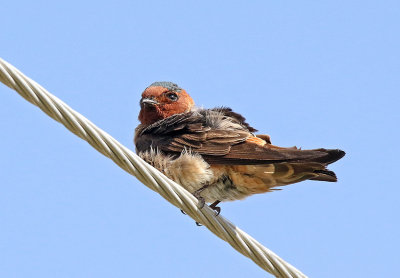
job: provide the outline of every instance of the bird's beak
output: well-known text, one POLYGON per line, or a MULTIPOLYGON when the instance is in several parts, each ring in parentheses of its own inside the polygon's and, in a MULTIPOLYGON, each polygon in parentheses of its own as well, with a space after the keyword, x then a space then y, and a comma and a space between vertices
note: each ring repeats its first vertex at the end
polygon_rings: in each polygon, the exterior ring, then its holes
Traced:
POLYGON ((140 102, 141 106, 144 105, 154 106, 160 103, 157 102, 157 101, 151 98, 142 98, 140 102))

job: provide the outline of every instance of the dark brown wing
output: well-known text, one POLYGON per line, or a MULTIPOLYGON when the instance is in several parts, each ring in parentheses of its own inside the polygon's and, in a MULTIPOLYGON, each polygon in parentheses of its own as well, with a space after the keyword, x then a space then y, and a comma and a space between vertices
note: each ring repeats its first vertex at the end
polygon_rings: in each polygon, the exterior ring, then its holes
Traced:
POLYGON ((244 142, 251 134, 246 128, 236 125, 238 129, 218 129, 213 126, 219 124, 207 119, 208 113, 188 113, 175 115, 166 119, 159 121, 143 130, 138 132, 135 139, 136 147, 139 152, 147 150, 151 148, 158 149, 167 153, 180 153, 184 150, 191 150, 202 155, 219 156, 223 156, 229 153, 232 146, 244 142))
POLYGON ((331 163, 339 159, 344 155, 344 151, 336 150, 317 149, 315 150, 301 150, 294 148, 282 148, 268 144, 261 145, 254 143, 251 139, 254 137, 247 127, 241 123, 236 118, 233 120, 223 112, 212 110, 199 110, 201 111, 178 114, 157 122, 147 127, 138 130, 135 141, 138 152, 149 150, 151 148, 158 149, 166 153, 178 155, 184 150, 189 150, 201 154, 206 161, 210 164, 250 165, 275 163, 282 162, 317 162, 326 165, 331 163))
POLYGON ((249 165, 267 164, 271 163, 288 162, 317 162, 326 165, 330 164, 342 158, 345 154, 343 151, 336 149, 326 149, 302 150, 295 148, 283 148, 268 144, 260 146, 251 142, 246 142, 231 146, 230 152, 222 157, 210 156, 203 156, 206 161, 211 164, 249 165))

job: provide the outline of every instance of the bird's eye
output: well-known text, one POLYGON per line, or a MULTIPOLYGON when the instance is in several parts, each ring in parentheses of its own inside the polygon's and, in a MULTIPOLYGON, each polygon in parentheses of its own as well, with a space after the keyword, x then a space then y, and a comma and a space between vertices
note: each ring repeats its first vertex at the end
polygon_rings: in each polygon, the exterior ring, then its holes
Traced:
POLYGON ((168 93, 167 96, 170 100, 175 101, 179 100, 178 99, 178 95, 177 94, 172 92, 173 93, 168 93))

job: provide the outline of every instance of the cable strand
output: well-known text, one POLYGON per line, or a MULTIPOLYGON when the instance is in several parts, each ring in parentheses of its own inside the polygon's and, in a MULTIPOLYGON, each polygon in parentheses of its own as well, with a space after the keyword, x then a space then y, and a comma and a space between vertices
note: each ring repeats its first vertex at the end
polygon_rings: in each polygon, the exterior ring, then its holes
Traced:
POLYGON ((228 243, 236 250, 253 261, 259 266, 276 277, 283 278, 300 278, 308 277, 288 263, 230 222, 221 215, 215 217, 215 212, 207 206, 201 209, 198 208, 198 200, 182 187, 145 162, 133 152, 121 144, 110 135, 99 128, 83 116, 46 90, 36 82, 27 77, 9 63, 0 58, 0 81, 18 93, 29 102, 37 106, 50 117, 64 125, 70 131, 87 142, 98 151, 115 162, 121 168, 135 177, 152 190, 158 193, 169 202, 185 212, 196 221, 202 224, 217 236, 228 243))

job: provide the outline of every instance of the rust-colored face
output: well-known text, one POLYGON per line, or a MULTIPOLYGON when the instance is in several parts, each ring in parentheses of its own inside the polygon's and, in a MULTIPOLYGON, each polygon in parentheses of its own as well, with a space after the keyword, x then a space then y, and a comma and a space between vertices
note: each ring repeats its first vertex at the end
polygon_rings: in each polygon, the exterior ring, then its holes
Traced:
POLYGON ((141 108, 139 115, 139 121, 143 124, 148 125, 160 120, 171 116, 177 114, 189 112, 194 105, 194 101, 186 92, 186 91, 180 88, 176 84, 169 82, 155 82, 148 87, 142 94, 142 98, 140 102, 141 108))

